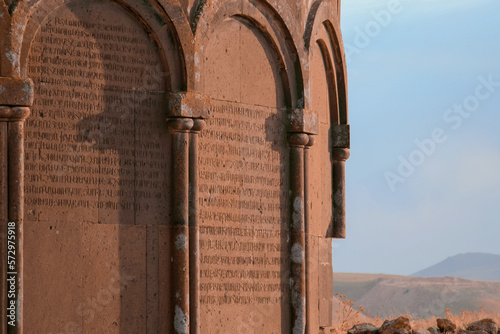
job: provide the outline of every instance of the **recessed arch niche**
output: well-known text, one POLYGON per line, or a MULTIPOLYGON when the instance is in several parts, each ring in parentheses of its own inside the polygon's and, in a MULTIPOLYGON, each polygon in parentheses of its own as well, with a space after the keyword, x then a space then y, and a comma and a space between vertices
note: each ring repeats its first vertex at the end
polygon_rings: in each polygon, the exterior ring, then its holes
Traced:
POLYGON ((288 233, 288 197, 289 157, 287 139, 288 110, 293 103, 285 57, 272 33, 264 27, 263 16, 221 8, 207 24, 204 42, 199 47, 200 89, 210 95, 212 106, 206 129, 200 134, 199 160, 200 240, 200 263, 201 332, 243 331, 247 333, 284 333, 289 331, 289 309, 283 306, 289 302, 288 233), (228 290, 219 290, 218 286, 226 286, 228 290))
POLYGON ((161 49, 146 20, 129 7, 117 2, 92 0, 66 2, 46 13, 31 43, 27 63, 27 75, 34 80, 35 96, 31 116, 26 123, 25 157, 24 296, 25 332, 52 332, 55 328, 59 331, 117 333, 134 333, 159 332, 161 282, 168 278, 160 271, 160 263, 164 260, 158 250, 162 228, 168 222, 170 190, 170 137, 165 123, 166 93, 171 87, 171 77, 161 49))

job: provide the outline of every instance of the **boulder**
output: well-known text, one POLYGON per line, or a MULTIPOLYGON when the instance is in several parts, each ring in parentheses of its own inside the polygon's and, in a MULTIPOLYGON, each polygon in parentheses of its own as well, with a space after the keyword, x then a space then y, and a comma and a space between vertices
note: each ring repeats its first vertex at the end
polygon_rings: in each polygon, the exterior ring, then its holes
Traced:
POLYGON ((432 334, 427 330, 414 330, 413 329, 412 334, 432 334))
POLYGON ((378 327, 374 326, 373 324, 367 323, 361 323, 363 324, 358 324, 352 327, 347 333, 348 334, 377 334, 378 331, 378 327))
POLYGON ((440 331, 444 333, 453 332, 453 333, 456 331, 457 327, 451 320, 447 319, 437 319, 437 325, 440 331))
POLYGON ((407 317, 402 316, 398 318, 393 320, 386 320, 381 327, 378 332, 380 334, 410 334, 413 332, 412 331, 410 323, 410 319, 407 317))
POLYGON ((466 331, 483 331, 489 334, 497 334, 498 328, 498 326, 496 322, 495 322, 491 319, 482 319, 484 320, 477 321, 470 324, 469 325, 466 329, 468 330, 466 331))

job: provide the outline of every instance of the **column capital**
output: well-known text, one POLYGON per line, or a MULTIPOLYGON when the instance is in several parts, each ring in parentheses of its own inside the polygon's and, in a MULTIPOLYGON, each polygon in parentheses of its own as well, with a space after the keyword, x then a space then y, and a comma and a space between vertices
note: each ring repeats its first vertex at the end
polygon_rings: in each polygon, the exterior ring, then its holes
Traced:
POLYGON ((309 140, 309 135, 305 133, 289 133, 288 136, 288 143, 290 147, 304 147, 308 144, 309 140))
POLYGON ((331 131, 332 147, 335 148, 344 148, 349 149, 350 147, 350 125, 348 124, 332 124, 331 127, 331 131))
POLYGON ((294 108, 289 110, 288 114, 290 126, 290 132, 301 132, 311 134, 319 134, 319 125, 318 114, 312 110, 306 109, 302 109, 294 108))
POLYGON ((349 149, 343 148, 332 148, 331 155, 333 160, 338 161, 345 161, 350 157, 350 153, 349 149))
POLYGON ((9 122, 18 121, 23 121, 29 117, 30 113, 30 108, 28 107, 16 107, 4 106, 0 105, 0 121, 11 121, 9 122))
POLYGON ((168 119, 167 120, 167 124, 168 128, 171 133, 180 133, 189 132, 193 127, 194 123, 193 119, 189 118, 170 118, 168 119))
POLYGON ((203 119, 199 119, 199 118, 197 119, 193 119, 194 124, 191 130, 192 133, 198 133, 202 131, 206 124, 206 123, 203 119))
POLYGON ((11 106, 31 106, 33 102, 33 97, 34 91, 33 87, 34 85, 32 79, 26 79, 7 77, 0 77, 0 105, 11 106))
POLYGON ((316 138, 314 135, 308 135, 309 139, 308 143, 307 143, 305 148, 308 149, 310 148, 315 144, 316 138))
POLYGON ((167 94, 168 106, 167 117, 180 117, 203 118, 208 118, 210 113, 210 105, 211 107, 210 99, 207 95, 196 92, 171 92, 167 94))

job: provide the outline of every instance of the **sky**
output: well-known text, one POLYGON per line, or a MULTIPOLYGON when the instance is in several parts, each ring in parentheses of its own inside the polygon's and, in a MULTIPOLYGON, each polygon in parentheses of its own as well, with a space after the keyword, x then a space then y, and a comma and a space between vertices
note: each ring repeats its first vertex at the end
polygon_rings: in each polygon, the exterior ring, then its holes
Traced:
POLYGON ((334 271, 409 275, 457 254, 471 252, 500 254, 500 0, 342 0, 341 23, 347 62, 349 97, 349 122, 351 126, 351 156, 346 165, 347 197, 347 239, 333 241, 334 271))

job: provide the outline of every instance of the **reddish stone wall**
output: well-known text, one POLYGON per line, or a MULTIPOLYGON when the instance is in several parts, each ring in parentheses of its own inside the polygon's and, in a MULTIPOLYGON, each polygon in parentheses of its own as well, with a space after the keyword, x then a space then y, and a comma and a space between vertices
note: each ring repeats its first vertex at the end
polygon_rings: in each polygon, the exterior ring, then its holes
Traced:
POLYGON ((331 237, 344 237, 343 165, 349 149, 347 117, 345 67, 337 1, 269 1, 245 0, 225 1, 51 0, 8 2, 0 1, 0 156, 2 251, 2 319, 0 333, 134 333, 318 333, 332 324, 332 295, 331 237), (10 223, 16 236, 14 299, 9 295, 8 238, 10 223), (11 300, 17 310, 14 323, 5 322, 11 300))

